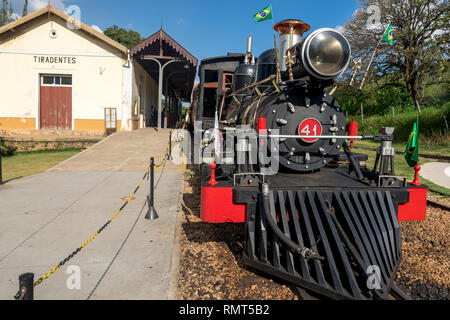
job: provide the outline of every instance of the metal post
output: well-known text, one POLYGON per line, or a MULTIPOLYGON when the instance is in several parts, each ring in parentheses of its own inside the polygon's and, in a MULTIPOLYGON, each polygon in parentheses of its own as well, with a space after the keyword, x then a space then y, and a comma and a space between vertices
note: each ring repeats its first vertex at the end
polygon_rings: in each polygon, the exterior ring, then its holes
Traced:
POLYGON ((362 129, 364 133, 364 113, 363 106, 363 102, 360 103, 361 111, 361 119, 362 129))
POLYGON ((145 217, 145 219, 152 220, 158 219, 158 215, 155 208, 154 207, 154 174, 155 168, 154 157, 151 157, 150 162, 150 173, 149 171, 150 177, 150 189, 148 199, 148 204, 149 208, 147 213, 145 217))
POLYGON ((169 140, 169 149, 167 159, 168 160, 170 161, 173 160, 172 153, 171 155, 172 151, 172 131, 170 131, 169 140))
POLYGON ((33 285, 34 281, 34 274, 32 273, 26 273, 19 276, 19 290, 14 298, 17 300, 33 300, 34 298, 34 289, 33 285))
POLYGON ((155 61, 157 61, 159 65, 159 71, 158 98, 158 115, 157 130, 160 131, 161 127, 161 122, 162 96, 163 78, 163 69, 160 62, 159 61, 155 59, 155 61))

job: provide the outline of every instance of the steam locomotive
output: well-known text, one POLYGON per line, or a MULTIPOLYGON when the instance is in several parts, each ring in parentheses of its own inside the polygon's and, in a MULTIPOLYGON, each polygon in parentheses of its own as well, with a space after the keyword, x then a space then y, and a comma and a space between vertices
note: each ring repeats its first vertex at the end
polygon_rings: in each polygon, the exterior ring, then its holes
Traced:
POLYGON ((200 83, 194 88, 189 127, 193 133, 191 156, 193 163, 197 165, 202 179, 201 219, 207 223, 245 223, 245 249, 243 253, 245 264, 257 271, 290 283, 317 295, 334 299, 386 299, 396 288, 393 283, 401 258, 401 233, 399 221, 425 219, 427 187, 413 185, 395 174, 393 139, 394 128, 382 127, 379 133, 357 136, 355 123, 347 124, 343 111, 333 95, 335 79, 347 69, 351 60, 351 48, 345 36, 333 29, 325 28, 319 29, 303 37, 311 26, 301 21, 292 19, 279 22, 273 26, 279 34, 279 42, 274 35, 274 47, 255 57, 252 53, 252 36, 247 40, 247 52, 242 54, 230 53, 222 57, 209 58, 202 61, 199 70, 200 83), (367 166, 368 155, 352 153, 348 142, 358 139, 374 140, 380 143, 373 169, 367 166))

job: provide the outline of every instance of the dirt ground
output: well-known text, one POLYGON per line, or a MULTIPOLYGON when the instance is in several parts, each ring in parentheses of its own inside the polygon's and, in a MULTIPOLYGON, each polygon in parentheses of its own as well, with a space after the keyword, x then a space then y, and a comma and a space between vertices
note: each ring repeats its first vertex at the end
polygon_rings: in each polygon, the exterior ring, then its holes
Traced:
MULTIPOLYGON (((179 232, 181 249, 178 299, 209 300, 235 299, 244 300, 250 299, 261 300, 299 300, 296 289, 292 286, 275 281, 258 275, 245 267, 242 260, 242 255, 244 243, 244 226, 235 224, 215 225, 203 223, 200 218, 200 179, 190 171, 190 176, 185 178, 185 189, 183 199, 185 206, 181 215, 182 219, 179 232)), ((450 268, 449 235, 450 218, 449 213, 439 209, 428 208, 426 222, 406 222, 401 224, 403 232, 403 247, 402 251, 403 259, 399 269, 397 283, 405 292, 414 299, 435 299, 448 300, 450 292, 450 278, 448 272, 450 268)), ((441 199, 432 199, 441 201, 448 206, 448 201, 441 199)))

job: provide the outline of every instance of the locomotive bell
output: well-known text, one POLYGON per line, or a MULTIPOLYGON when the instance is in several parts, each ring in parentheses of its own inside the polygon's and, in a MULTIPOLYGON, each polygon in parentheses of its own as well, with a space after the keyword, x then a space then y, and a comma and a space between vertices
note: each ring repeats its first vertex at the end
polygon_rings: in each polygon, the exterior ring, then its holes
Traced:
POLYGON ((279 32, 279 53, 280 71, 286 71, 287 69, 284 57, 288 49, 300 42, 304 33, 310 29, 309 25, 299 20, 293 19, 287 19, 289 20, 284 20, 274 25, 274 30, 279 32))

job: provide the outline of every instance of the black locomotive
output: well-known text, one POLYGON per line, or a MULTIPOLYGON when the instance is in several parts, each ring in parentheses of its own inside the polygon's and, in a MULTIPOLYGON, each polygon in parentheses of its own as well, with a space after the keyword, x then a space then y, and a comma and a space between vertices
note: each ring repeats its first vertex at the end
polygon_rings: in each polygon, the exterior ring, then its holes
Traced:
POLYGON ((335 78, 345 71, 351 61, 351 48, 345 37, 336 30, 327 28, 316 30, 303 39, 303 34, 311 28, 300 20, 285 20, 273 26, 279 34, 279 42, 274 41, 275 49, 267 50, 257 58, 251 52, 251 37, 249 37, 246 54, 235 54, 202 60, 199 71, 200 83, 194 90, 191 113, 191 128, 193 132, 192 161, 199 167, 202 178, 202 220, 208 223, 245 223, 246 237, 244 260, 250 267, 303 288, 318 295, 336 299, 386 299, 394 288, 393 281, 401 259, 401 233, 398 221, 422 219, 426 208, 426 187, 411 185, 405 178, 396 176, 394 168, 393 128, 382 128, 378 134, 358 136, 354 130, 348 135, 348 125, 340 106, 332 95, 335 78), (347 141, 351 139, 372 139, 380 142, 374 168, 366 167, 367 155, 352 153, 347 141))

